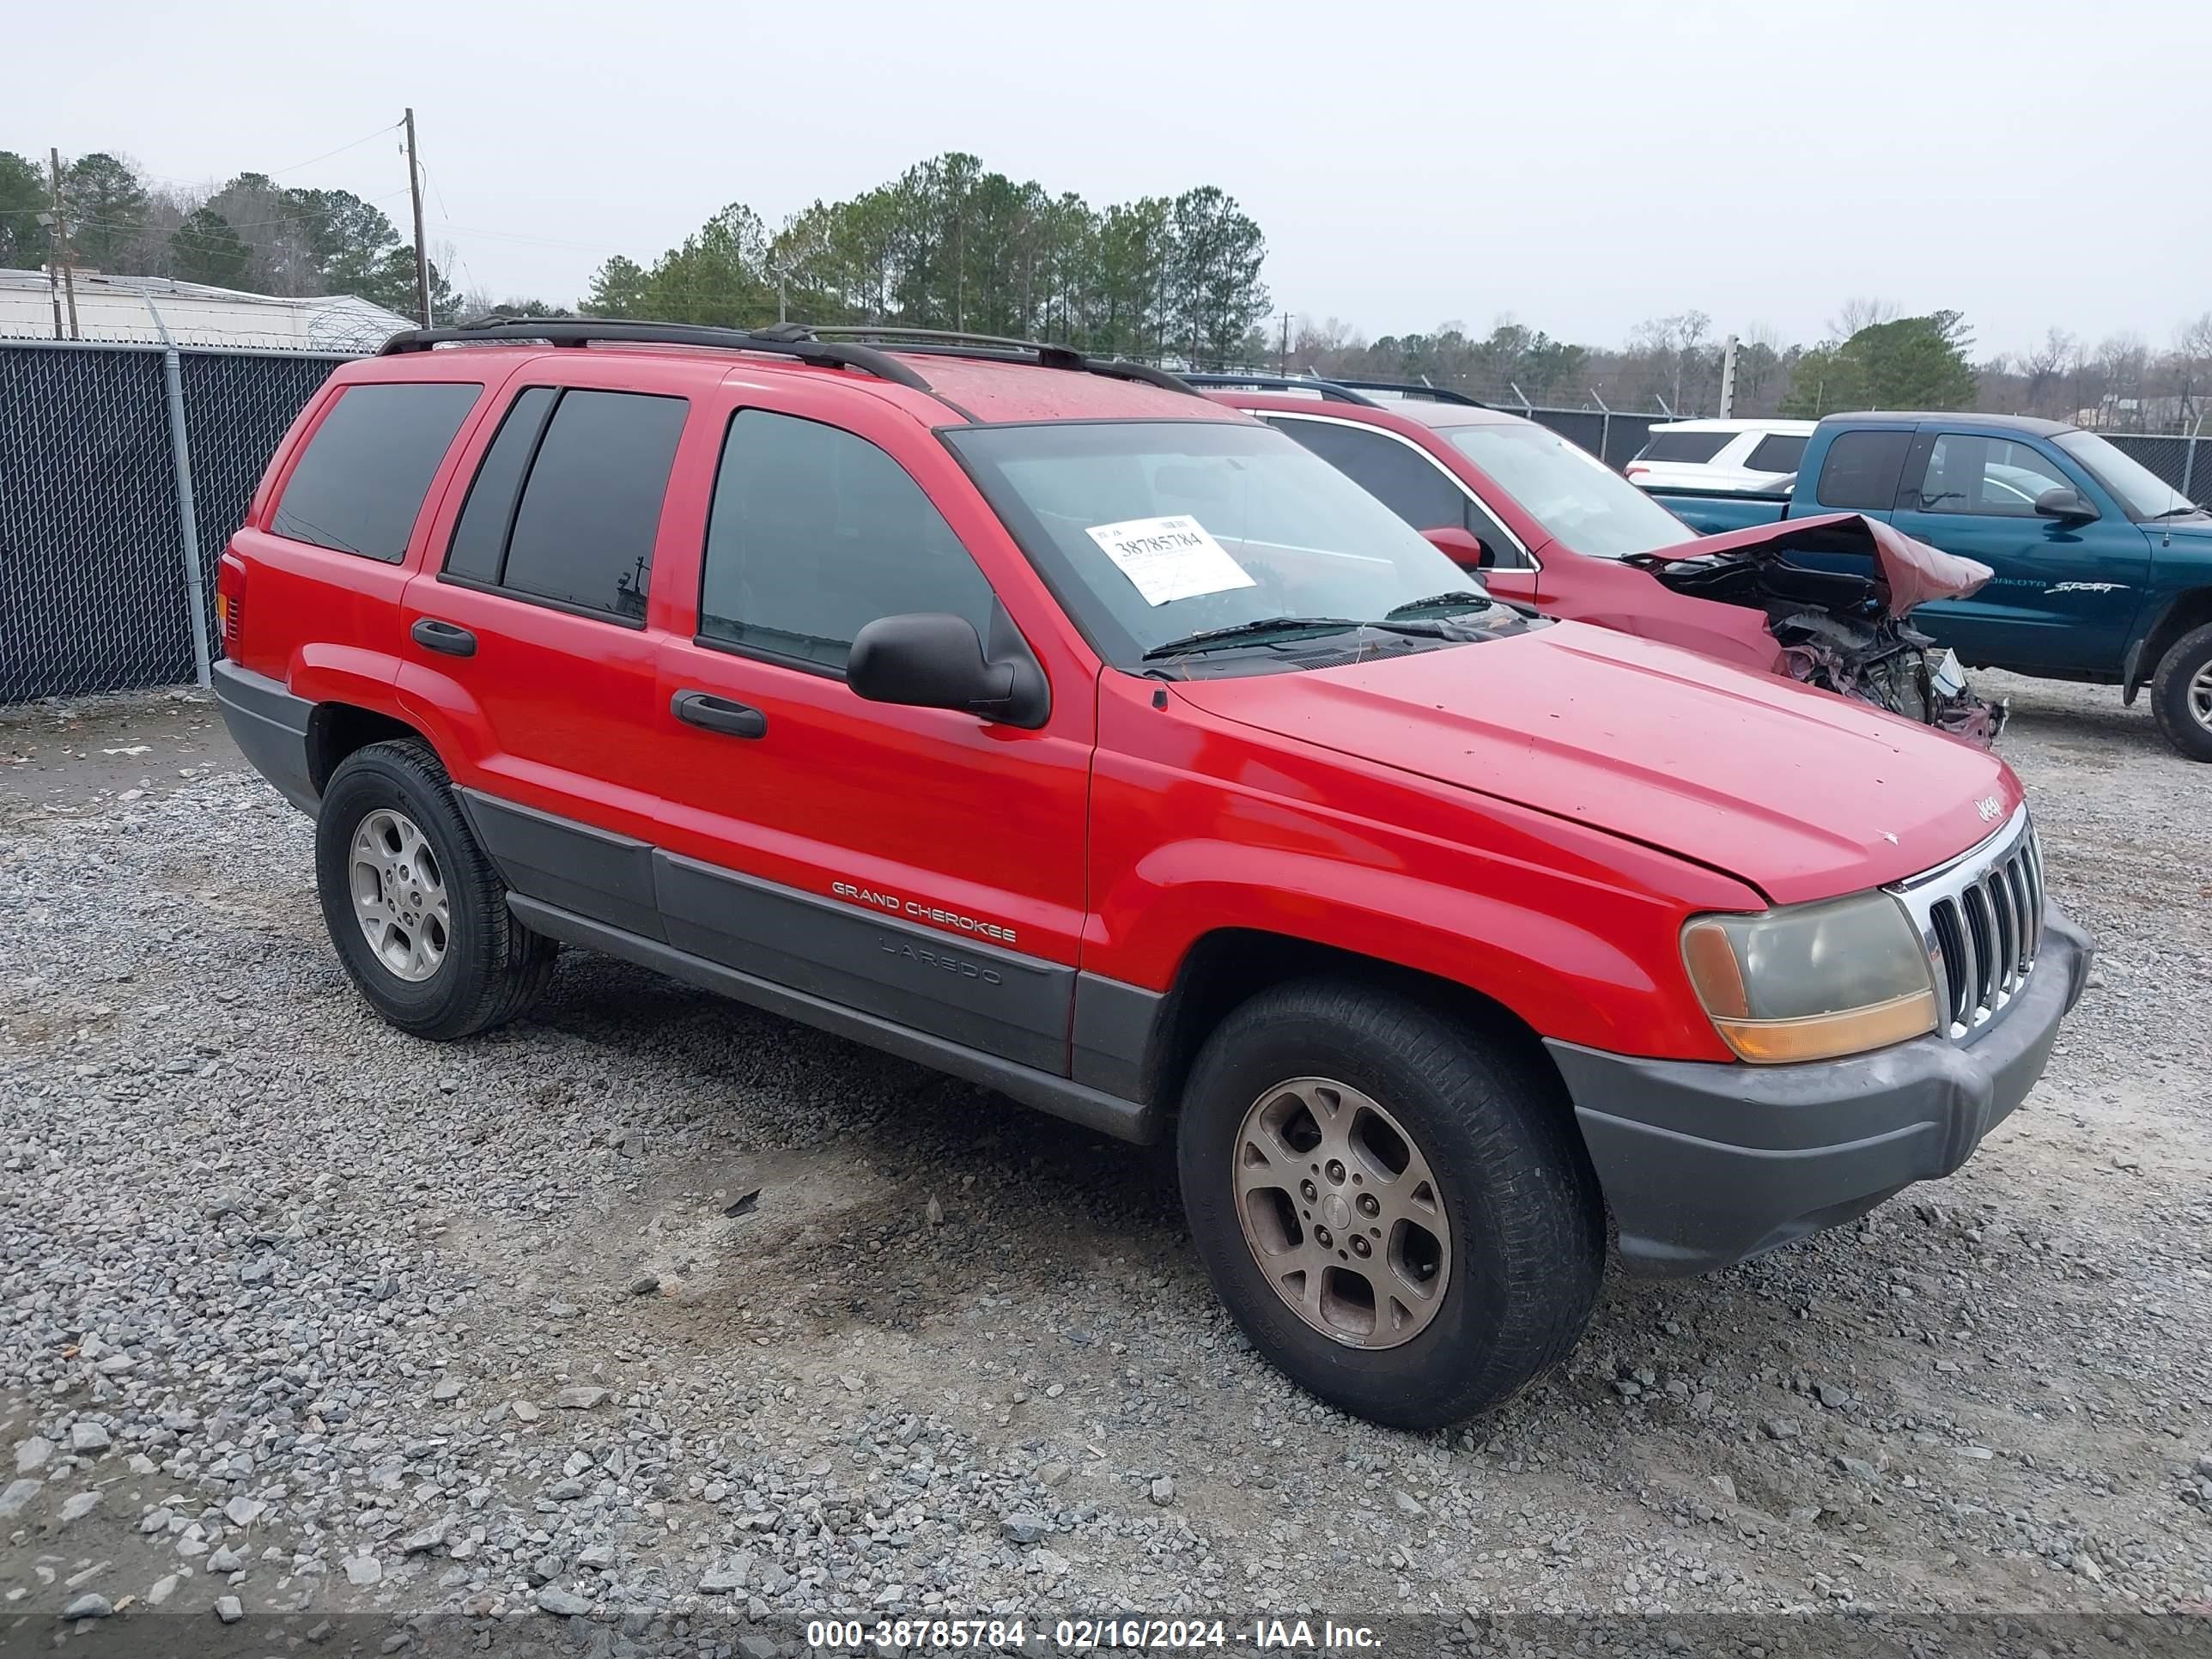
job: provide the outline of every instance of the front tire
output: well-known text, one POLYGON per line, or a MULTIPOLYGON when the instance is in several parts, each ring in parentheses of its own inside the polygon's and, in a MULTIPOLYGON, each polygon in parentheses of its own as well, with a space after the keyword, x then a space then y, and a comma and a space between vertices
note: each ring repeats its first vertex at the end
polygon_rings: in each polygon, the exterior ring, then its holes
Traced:
POLYGON ((467 1036, 519 1016, 543 993, 554 969, 558 946, 515 920, 507 906, 505 885, 460 814, 446 774, 433 751, 418 741, 394 741, 366 745, 340 763, 322 797, 316 819, 317 879, 321 906, 334 946, 358 988, 386 1020, 412 1035, 438 1041, 467 1036))
POLYGON ((1206 1042, 1186 1085, 1179 1128, 1179 1164, 1186 1212, 1215 1290, 1260 1352, 1310 1391, 1361 1417, 1405 1429, 1442 1427, 1498 1405, 1565 1358, 1587 1325, 1603 1273, 1605 1237, 1601 1197, 1556 1075, 1509 1036, 1481 1033, 1421 1002, 1353 981, 1312 979, 1266 990, 1231 1015, 1206 1042))
POLYGON ((2160 732, 2179 752, 2194 761, 2212 763, 2212 624, 2205 624, 2182 636, 2161 657, 2152 682, 2150 701, 2154 719, 2160 732))

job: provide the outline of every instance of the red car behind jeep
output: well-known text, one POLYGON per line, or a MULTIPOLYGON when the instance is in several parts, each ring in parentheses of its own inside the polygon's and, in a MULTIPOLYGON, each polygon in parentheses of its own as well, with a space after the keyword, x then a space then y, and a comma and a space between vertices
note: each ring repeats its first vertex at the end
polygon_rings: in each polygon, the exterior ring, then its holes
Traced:
POLYGON ((1559 618, 1586 621, 1683 647, 1742 668, 1772 672, 1862 700, 1987 747, 2001 728, 2006 710, 1972 695, 1958 659, 1910 625, 1909 611, 1921 601, 1974 593, 1993 576, 1990 567, 1944 553, 1871 516, 1836 513, 1704 537, 1584 450, 1536 422, 1443 388, 1224 373, 1191 376, 1215 398, 1274 425, 1348 475, 1462 565, 1480 572, 1489 592, 1559 618), (1816 555, 1817 568, 1790 555, 1816 555))
POLYGON ((1220 1295, 1261 1349, 1317 1395, 1386 1423, 1440 1425, 1499 1401, 1565 1354, 1591 1312, 1612 1212, 1631 1269, 1675 1274, 1717 1267, 1858 1215, 1908 1182, 1954 1170, 2033 1085, 2087 970, 2088 942, 2046 903, 2040 854, 2017 781, 2001 761, 1860 705, 1610 630, 1532 617, 1492 600, 1443 553, 1301 445, 1153 370, 1015 343, 855 343, 818 331, 539 321, 406 334, 333 375, 286 436, 221 568, 222 707, 241 749, 315 823, 316 878, 331 940, 369 1004, 409 1033, 457 1039, 522 1013, 548 981, 559 944, 603 951, 947 1071, 1133 1142, 1174 1130, 1192 1233, 1220 1295))

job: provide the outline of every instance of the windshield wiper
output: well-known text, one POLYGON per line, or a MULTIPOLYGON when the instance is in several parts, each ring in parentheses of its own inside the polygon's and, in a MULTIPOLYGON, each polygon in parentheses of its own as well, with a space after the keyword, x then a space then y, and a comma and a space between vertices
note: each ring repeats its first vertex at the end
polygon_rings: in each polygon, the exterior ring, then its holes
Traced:
POLYGON ((1393 620, 1434 609, 1487 608, 1495 602, 1489 594, 1462 589, 1449 591, 1395 606, 1385 613, 1385 620, 1393 620))
POLYGON ((2151 515, 2146 521, 2155 521, 2169 518, 2191 516, 2205 514, 2209 509, 2194 503, 2185 503, 2151 515))
POLYGON ((1353 619, 1330 617, 1260 617, 1229 626, 1199 631, 1149 649, 1143 653, 1143 660, 1151 660, 1249 641, 1256 636, 1279 632, 1352 631, 1370 625, 1353 619))

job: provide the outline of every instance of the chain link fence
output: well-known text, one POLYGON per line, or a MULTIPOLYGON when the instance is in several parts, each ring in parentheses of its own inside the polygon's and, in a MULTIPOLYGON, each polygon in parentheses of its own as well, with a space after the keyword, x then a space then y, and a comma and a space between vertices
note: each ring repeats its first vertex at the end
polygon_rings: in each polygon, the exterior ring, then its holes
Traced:
POLYGON ((289 422, 343 356, 185 349, 174 353, 175 396, 163 348, 0 341, 0 702, 187 682, 196 678, 195 625, 212 641, 212 591, 218 554, 244 515, 260 472, 289 422), (196 529, 201 579, 196 591, 189 577, 187 524, 196 529))
POLYGON ((2106 432, 2100 434, 2199 505, 2212 507, 2212 436, 2124 434, 2106 432))

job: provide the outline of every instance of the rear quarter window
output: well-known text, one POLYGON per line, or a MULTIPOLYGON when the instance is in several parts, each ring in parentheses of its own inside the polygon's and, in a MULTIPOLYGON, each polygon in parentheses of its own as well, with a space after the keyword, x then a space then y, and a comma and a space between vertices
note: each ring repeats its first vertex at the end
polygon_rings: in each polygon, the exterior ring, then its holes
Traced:
POLYGON ((1775 434, 1765 436, 1752 452, 1745 465, 1751 471, 1790 473, 1799 470, 1808 440, 1806 436, 1775 434))
POLYGON ((287 481, 269 528, 279 537, 392 563, 402 560, 429 486, 453 440, 483 389, 477 383, 368 383, 347 386, 318 426, 287 481))
POLYGON ((1735 435, 1726 432, 1692 432, 1656 433, 1635 459, 1650 461, 1697 464, 1711 461, 1735 435))
POLYGON ((1816 500, 1821 506, 1861 512, 1888 511, 1894 507, 1904 461, 1914 437, 1910 428, 1849 431, 1838 434, 1829 445, 1816 488, 1816 500))

